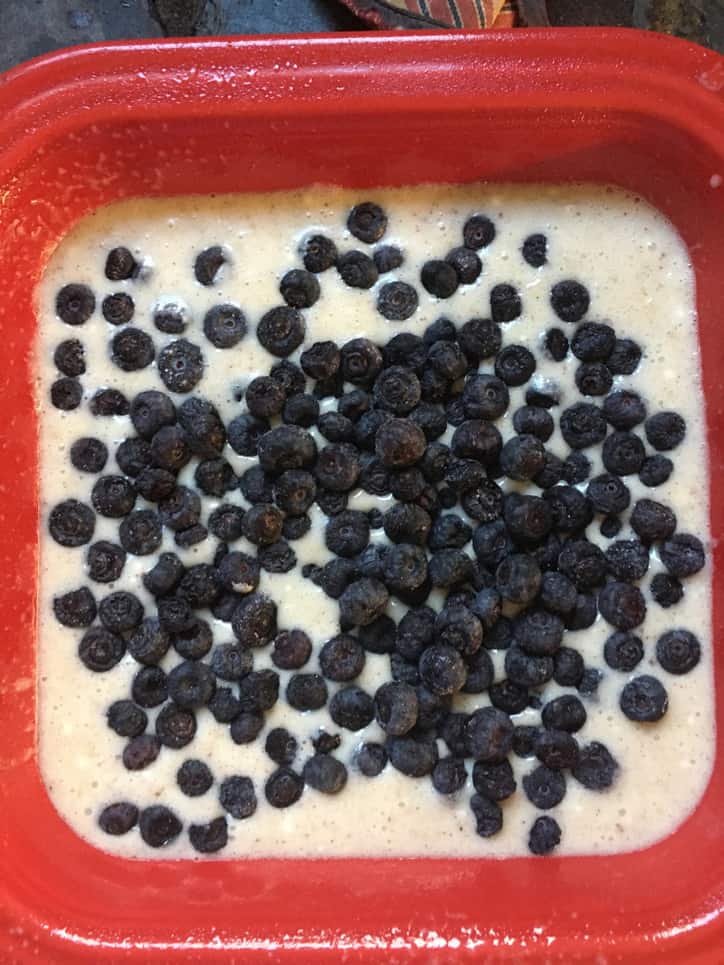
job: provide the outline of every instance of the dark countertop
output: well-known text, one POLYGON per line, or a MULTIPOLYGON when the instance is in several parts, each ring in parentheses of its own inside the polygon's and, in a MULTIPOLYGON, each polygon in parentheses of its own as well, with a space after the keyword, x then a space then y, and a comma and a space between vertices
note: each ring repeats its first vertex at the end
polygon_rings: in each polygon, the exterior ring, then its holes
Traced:
MULTIPOLYGON (((0 22, 0 70, 7 69, 28 58, 64 46, 99 40, 200 34, 281 33, 365 29, 364 25, 334 0, 2 0, 2 18, 0 22)), ((553 25, 606 25, 648 27, 691 39, 724 52, 724 0, 548 0, 548 14, 553 25)))

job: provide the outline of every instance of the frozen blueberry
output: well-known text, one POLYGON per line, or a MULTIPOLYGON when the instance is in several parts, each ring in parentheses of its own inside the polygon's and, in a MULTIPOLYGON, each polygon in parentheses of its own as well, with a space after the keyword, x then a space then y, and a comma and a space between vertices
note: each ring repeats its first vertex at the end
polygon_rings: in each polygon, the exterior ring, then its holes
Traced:
POLYGON ((546 728, 539 734, 535 743, 535 755, 545 766, 554 770, 571 769, 577 765, 579 754, 578 742, 566 731, 546 728))
POLYGON ((482 214, 476 214, 468 218, 463 227, 463 238, 465 246, 473 250, 478 250, 489 245, 494 240, 496 233, 495 226, 491 219, 482 214))
POLYGON ((577 687, 580 683, 584 672, 584 663, 583 659, 578 651, 567 647, 561 647, 554 657, 554 680, 561 686, 577 687))
POLYGON ((668 540, 675 532, 677 521, 673 510, 661 503, 647 499, 641 499, 635 504, 630 520, 631 526, 643 543, 650 543, 661 540, 668 540))
POLYGON ((541 715, 543 724, 545 728, 558 731, 575 732, 581 729, 585 723, 587 718, 585 707, 577 696, 566 694, 546 702, 541 715))
POLYGON ((608 514, 618 514, 627 509, 630 503, 630 491, 618 476, 604 473, 591 479, 585 492, 595 511, 608 514))
POLYGON ((51 384, 50 396, 51 402, 54 407, 63 411, 70 411, 75 409, 79 406, 82 399, 83 391, 81 383, 76 378, 61 377, 51 384))
POLYGON ((661 411, 649 417, 645 423, 645 431, 648 442, 658 451, 668 451, 675 448, 683 441, 686 431, 686 425, 684 420, 678 413, 671 411, 661 411))
POLYGON ((677 533, 664 541, 659 548, 659 554, 662 561, 671 575, 681 578, 688 577, 700 571, 705 566, 705 552, 701 541, 693 535, 682 533, 677 533))
POLYGON ((647 572, 649 565, 649 551, 639 540, 620 540, 612 543, 608 546, 605 552, 606 559, 610 572, 619 580, 635 582, 641 579, 647 572))
POLYGON ((175 839, 181 832, 183 825, 175 813, 165 805, 153 805, 141 811, 139 821, 140 834, 144 842, 150 846, 156 848, 163 847, 175 839))
POLYGON ((139 599, 132 593, 125 591, 117 591, 103 598, 98 608, 98 614, 101 622, 106 629, 116 633, 129 631, 140 624, 144 613, 143 606, 139 599))
POLYGON ((465 246, 459 246, 452 249, 446 256, 445 261, 453 267, 457 273, 460 284, 471 284, 475 282, 479 276, 482 270, 482 262, 476 253, 471 249, 465 246))
POLYGON ((612 376, 606 365, 601 362, 583 363, 576 368, 575 375, 575 383, 582 395, 590 397, 604 396, 611 389, 613 382, 612 376))
POLYGON ((337 794, 343 789, 347 781, 347 769, 343 763, 329 754, 317 753, 305 762, 302 772, 302 776, 305 784, 320 792, 327 794, 337 794))
POLYGON ((199 347, 185 339, 179 339, 169 343, 158 353, 157 368, 161 379, 168 390, 177 393, 188 393, 196 386, 203 376, 204 364, 204 357, 199 347))
POLYGON ((286 303, 290 306, 297 309, 311 307, 318 299, 320 295, 320 285, 315 275, 306 270, 292 269, 285 274, 280 281, 279 290, 286 303))
POLYGON ((243 339, 247 331, 247 323, 245 315, 237 306, 230 304, 218 304, 208 310, 203 321, 203 330, 207 339, 218 349, 226 349, 234 347, 243 339))
POLYGON ((329 269, 336 263, 337 255, 337 249, 332 239, 322 235, 313 235, 306 238, 301 246, 301 250, 304 266, 308 271, 318 273, 329 269))
POLYGON ((661 485, 667 481, 673 471, 673 462, 667 457, 659 454, 655 454, 644 459, 639 474, 639 478, 642 484, 651 488, 661 485))
POLYGON ((661 719, 666 713, 668 709, 668 695, 665 689, 658 679, 649 675, 643 675, 634 678, 627 683, 621 692, 619 702, 622 712, 631 720, 637 722, 655 722, 661 719))
POLYGON ((424 263, 421 270, 420 279, 423 286, 431 295, 444 299, 449 298, 456 290, 459 284, 459 276, 454 266, 445 261, 433 259, 424 263))
POLYGON ((122 801, 110 804, 102 810, 98 818, 98 824, 105 833, 116 836, 125 834, 137 824, 139 811, 135 805, 129 802, 122 801))
POLYGON ((89 408, 93 416, 102 417, 107 417, 119 415, 126 415, 129 411, 129 403, 125 395, 117 389, 108 388, 98 389, 89 402, 89 408))
POLYGON ((637 636, 630 632, 618 631, 609 636, 604 646, 604 659, 607 665, 613 669, 625 672, 630 672, 643 660, 644 650, 641 639, 637 636))
POLYGON ((527 405, 516 410, 513 419, 513 426, 516 432, 523 435, 532 435, 545 442, 550 438, 554 429, 554 421, 549 412, 544 407, 527 405))
POLYGON ((109 706, 106 715, 108 725, 118 736, 132 738, 137 737, 145 731, 148 721, 148 717, 144 710, 139 707, 130 700, 118 700, 109 706))
POLYGON ((665 632, 658 640, 656 646, 656 658, 663 669, 672 674, 680 675, 688 673, 699 663, 701 652, 700 644, 696 636, 688 630, 682 629, 674 629, 665 632))
POLYGON ((166 334, 182 334, 186 329, 189 319, 189 313, 185 306, 171 302, 163 302, 154 307, 152 316, 155 327, 160 331, 166 334))
POLYGON ((404 261, 404 256, 402 252, 398 247, 391 245, 382 245, 375 249, 373 256, 374 263, 379 273, 384 274, 394 270, 402 265, 404 261))
POLYGON ((501 809, 497 803, 482 795, 476 793, 471 797, 470 804, 476 824, 476 833, 482 837, 490 837, 499 832, 503 824, 503 817, 501 809))
POLYGON ((264 646, 273 639, 276 633, 276 621, 277 611, 276 604, 268 597, 259 593, 251 593, 241 600, 234 611, 231 622, 232 629, 239 642, 243 645, 253 647, 264 646))
POLYGON ((565 615, 571 612, 575 606, 577 597, 577 591, 575 585, 564 574, 552 571, 542 574, 540 585, 540 602, 546 610, 556 614, 565 615))
POLYGON ((277 703, 279 692, 279 676, 274 670, 265 669, 258 671, 253 671, 243 677, 239 684, 239 697, 244 711, 255 713, 263 713, 271 709, 277 703))
POLYGON ((521 687, 530 688, 540 687, 552 678, 554 670, 553 660, 551 656, 545 655, 532 654, 515 643, 506 652, 504 664, 505 671, 508 679, 521 687))
POLYGON ((418 306, 418 297, 417 292, 413 286, 401 281, 388 282, 380 288, 377 297, 377 309, 383 317, 391 321, 401 321, 411 318, 418 306))
POLYGON ((124 476, 116 475, 107 475, 99 478, 94 485, 91 494, 91 503, 98 514, 111 518, 120 518, 127 515, 132 510, 136 500, 136 494, 132 484, 124 476))
POLYGON ((607 570, 606 558, 598 546, 586 540, 569 540, 563 547, 558 559, 559 570, 571 580, 579 590, 587 590, 600 585, 605 581, 607 570))
POLYGON ((509 761, 505 759, 497 763, 486 763, 478 760, 473 767, 472 778, 475 789, 479 794, 491 801, 501 801, 511 796, 516 791, 516 783, 512 768, 509 761))
POLYGON ((329 712, 333 722, 339 726, 352 731, 359 731, 368 725, 374 717, 375 710, 373 699, 365 691, 354 685, 350 685, 339 690, 333 695, 329 703, 329 712))
POLYGON ((545 334, 543 342, 546 353, 556 362, 562 362, 566 357, 569 350, 569 341, 561 329, 555 327, 548 330, 545 334))
POLYGON ((493 321, 500 324, 510 322, 519 317, 522 311, 522 302, 519 294, 513 286, 508 284, 497 284, 490 291, 490 308, 493 321))
POLYGON ((316 461, 317 448, 313 438, 305 429, 290 425, 280 425, 263 434, 258 441, 258 453, 260 466, 266 472, 276 474, 291 469, 307 469, 316 461))
POLYGON ((121 547, 107 541, 99 541, 89 547, 86 562, 90 579, 96 582, 106 583, 115 582, 120 576, 125 565, 126 553, 121 547))
POLYGON ((172 669, 168 678, 169 695, 179 707, 186 709, 194 708, 208 703, 213 695, 216 685, 213 671, 205 664, 195 661, 184 661, 172 669))
POLYGON ((559 772, 541 764, 532 771, 524 776, 522 782, 525 793, 529 800, 537 807, 543 810, 547 810, 559 804, 565 795, 566 789, 565 777, 559 772))
POLYGON ((636 371, 642 355, 642 351, 639 345, 634 341, 628 338, 618 339, 617 337, 612 350, 606 361, 607 367, 613 375, 631 375, 636 371))
POLYGON ((606 436, 607 426, 602 410, 591 403, 580 402, 564 410, 560 418, 560 429, 566 443, 573 449, 581 449, 601 443, 606 436))
POLYGON ((62 625, 73 628, 89 627, 93 622, 97 611, 95 599, 89 588, 82 587, 76 590, 70 591, 62 595, 54 597, 52 604, 55 617, 62 625))
POLYGON ((467 774, 464 763, 460 758, 450 756, 440 759, 434 766, 431 776, 433 786, 438 793, 448 795, 456 793, 466 784, 467 774))
POLYGON ((367 625, 359 628, 358 635, 360 643, 366 651, 379 654, 391 652, 394 648, 397 629, 394 620, 386 615, 382 615, 367 625))
POLYGON ((228 834, 227 821, 222 815, 205 824, 190 824, 188 830, 189 840, 193 848, 201 854, 207 854, 216 852, 224 848, 228 842, 228 834))
POLYGON ((230 687, 217 687, 216 691, 207 706, 210 712, 216 721, 220 723, 231 723, 237 719, 242 713, 242 706, 241 702, 233 693, 230 687))
POLYGON ((574 450, 564 459, 562 470, 563 478, 568 485, 574 486, 584 481, 589 477, 591 470, 591 463, 588 457, 582 452, 578 450, 574 450))
POLYGON ((370 244, 380 240, 386 230, 388 221, 387 216, 380 206, 372 202, 364 202, 352 207, 347 219, 347 228, 354 236, 365 243, 370 244))
POLYGON ((615 343, 615 331, 608 325, 592 322, 585 322, 578 327, 571 341, 571 350, 576 357, 583 362, 605 362, 610 355, 615 343))
POLYGON ((197 797, 206 793, 211 787, 213 783, 213 776, 209 768, 203 761, 196 759, 188 759, 179 768, 176 775, 176 780, 181 792, 190 797, 197 797))
POLYGON ((51 510, 48 520, 48 527, 51 535, 56 542, 65 547, 76 547, 88 543, 92 538, 95 527, 95 515, 91 507, 75 499, 68 499, 59 503, 51 510))
POLYGON ((145 332, 132 326, 127 326, 113 336, 110 344, 111 350, 111 360, 117 367, 127 372, 135 371, 145 368, 150 365, 155 356, 155 349, 152 338, 145 332))
POLYGON ((235 744, 241 744, 252 743, 257 737, 264 726, 265 721, 263 714, 253 711, 243 711, 233 718, 230 728, 230 735, 235 744))
POLYGON ((249 818, 257 809, 257 800, 253 784, 249 777, 235 775, 225 779, 221 784, 219 791, 219 800, 222 807, 233 817, 238 820, 249 818))
POLYGON ((524 260, 532 267, 538 268, 547 263, 547 239, 545 235, 540 233, 535 233, 530 235, 524 240, 521 251, 524 260))
POLYGON ((258 546, 266 546, 276 542, 281 535, 283 520, 283 515, 279 508, 269 503, 259 503, 250 507, 245 513, 242 523, 242 534, 252 543, 258 546))
POLYGON ((468 754, 479 761, 492 762, 499 762, 507 756, 512 746, 513 730, 513 725, 507 713, 495 707, 487 707, 476 710, 470 717, 465 727, 465 741, 468 754))
POLYGON ((539 656, 552 655, 557 651, 561 644, 564 631, 563 621, 558 615, 538 607, 522 610, 514 619, 514 635, 516 640, 528 653, 539 656))
POLYGON ((228 681, 238 681, 252 670, 253 660, 251 652, 235 643, 220 644, 214 649, 210 663, 211 670, 218 678, 228 681))
POLYGON ((389 737, 386 744, 390 762, 394 768, 407 776, 417 778, 431 774, 438 760, 437 746, 435 740, 419 739, 408 736, 400 736, 398 737, 389 737))
POLYGON ((575 323, 581 320, 588 310, 590 303, 590 295, 585 286, 574 280, 565 280, 555 284, 551 289, 550 302, 555 312, 564 322, 575 323))
POLYGON ((264 790, 266 799, 271 806, 277 808, 285 808, 294 804, 301 797, 304 787, 303 779, 295 772, 287 767, 281 767, 268 778, 264 790))
POLYGON ((291 354, 303 341, 306 328, 303 317, 297 309, 284 305, 272 309, 266 312, 259 322, 257 328, 257 337, 262 346, 273 355, 283 358, 291 354))
POLYGON ((69 284, 60 289, 56 297, 55 307, 56 313, 61 320, 67 324, 74 326, 84 324, 94 312, 96 303, 95 297, 92 291, 88 286, 80 284, 69 284))
POLYGON ((529 833, 528 846, 532 854, 540 856, 548 854, 557 847, 561 839, 561 830, 557 821, 546 815, 538 817, 533 824, 529 833))
POLYGON ((110 324, 117 325, 127 324, 132 319, 134 312, 134 302, 130 295, 124 292, 119 292, 106 296, 103 300, 101 308, 103 316, 110 324))
POLYGON ((314 673, 300 673, 291 675, 286 690, 286 699, 290 706, 299 711, 318 710, 326 704, 328 697, 328 689, 323 677, 314 673))
POLYGON ((645 452, 643 444, 638 436, 629 432, 616 431, 606 437, 602 449, 602 455, 604 466, 609 472, 618 476, 625 476, 639 472, 644 462, 645 452))
POLYGON ((161 744, 172 749, 179 749, 189 744, 195 736, 197 727, 195 715, 190 709, 179 707, 174 702, 169 702, 161 708, 155 722, 156 734, 161 744))
POLYGON ((629 390, 618 390, 607 396, 603 403, 603 414, 608 422, 617 430, 629 430, 644 421, 646 417, 646 407, 638 394, 629 390))
POLYGON ((77 339, 68 339, 59 343, 54 352, 53 359, 55 365, 62 374, 69 377, 76 377, 84 374, 86 370, 85 349, 82 343, 77 339))
POLYGON ((542 443, 539 438, 528 434, 514 436, 507 440, 503 446, 500 455, 500 468, 508 478, 519 481, 529 480, 536 476, 543 467, 545 459, 545 451, 542 443))
POLYGON ((611 786, 616 777, 619 767, 617 762, 605 746, 594 740, 580 749, 578 763, 572 771, 572 776, 581 784, 589 790, 602 791, 611 786))
POLYGON ((130 740, 123 750, 122 757, 123 764, 127 770, 134 771, 142 770, 151 765, 157 758, 160 752, 161 745, 157 737, 149 734, 142 734, 130 740))
POLYGON ((643 623, 646 613, 646 604, 642 594, 638 587, 623 582, 611 581, 600 591, 598 599, 598 606, 602 617, 613 626, 622 631, 629 631, 643 623))
POLYGON ((370 289, 378 279, 378 270, 374 262, 369 256, 358 250, 351 250, 339 256, 336 263, 337 269, 344 283, 350 287, 361 289, 370 289))
POLYGON ((651 581, 650 590, 653 598, 662 608, 668 608, 680 602, 684 595, 684 589, 680 580, 666 573, 657 573, 651 581))
POLYGON ((337 682, 348 682, 356 678, 362 672, 365 662, 365 653, 359 642, 352 635, 343 633, 337 635, 326 642, 319 652, 319 663, 322 674, 329 680, 337 682))
POLYGON ((268 732, 265 742, 265 750, 268 756, 276 763, 280 765, 291 764, 297 752, 298 747, 298 743, 296 739, 286 728, 281 727, 277 727, 268 732))
POLYGON ((536 361, 534 355, 523 345, 508 345, 499 352, 495 359, 495 375, 509 386, 520 386, 529 380, 536 368, 536 361))
POLYGON ((617 516, 613 515, 608 515, 601 522, 599 528, 601 535, 608 539, 613 539, 620 531, 622 527, 621 519, 617 516))
POLYGON ((467 673, 462 657, 454 647, 443 643, 437 643, 423 651, 420 660, 419 668, 421 679, 432 692, 439 695, 450 695, 459 691, 465 684, 467 673))
POLYGON ((70 459, 73 466, 80 471, 97 474, 103 470, 108 458, 108 450, 106 446, 101 440, 91 437, 82 437, 73 443, 70 450, 70 459))
POLYGON ((229 259, 224 250, 221 246, 215 245, 201 251, 196 257, 194 263, 194 274, 198 282, 202 285, 206 287, 213 285, 218 279, 219 273, 223 265, 227 263, 229 259))

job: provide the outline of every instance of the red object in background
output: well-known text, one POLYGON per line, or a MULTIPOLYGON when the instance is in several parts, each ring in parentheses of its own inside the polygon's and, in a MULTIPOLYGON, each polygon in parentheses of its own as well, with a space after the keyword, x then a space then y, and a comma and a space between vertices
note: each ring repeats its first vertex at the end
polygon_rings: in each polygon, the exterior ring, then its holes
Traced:
MULTIPOLYGON (((32 401, 33 289, 48 253, 71 224, 99 205, 128 196, 289 188, 320 181, 359 187, 429 181, 594 181, 614 183, 639 192, 671 218, 689 246, 695 268, 713 481, 724 472, 724 340, 721 317, 724 273, 724 61, 714 53, 665 38, 635 32, 571 30, 507 34, 375 35, 125 44, 60 53, 13 71, 0 81, 0 398, 4 401, 0 466, 0 614, 0 962, 248 961, 254 954, 280 959, 463 961, 477 960, 721 963, 724 956, 724 699, 718 705, 718 752, 714 776, 697 810, 674 835, 643 851, 620 856, 455 860, 301 860, 127 861, 96 851, 77 837, 56 814, 41 783, 35 754, 34 622, 37 526, 36 425, 32 401)), ((714 629, 724 624, 724 561, 721 541, 714 540, 714 629)), ((712 499, 713 536, 724 533, 724 500, 712 499)), ((724 676, 724 646, 716 639, 716 671, 719 690, 724 676)))

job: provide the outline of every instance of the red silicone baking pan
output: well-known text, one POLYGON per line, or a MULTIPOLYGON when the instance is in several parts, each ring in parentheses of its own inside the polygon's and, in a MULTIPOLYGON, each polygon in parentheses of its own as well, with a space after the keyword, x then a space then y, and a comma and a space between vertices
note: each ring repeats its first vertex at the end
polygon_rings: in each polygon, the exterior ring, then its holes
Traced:
MULTIPOLYGON (((695 812, 673 835, 647 849, 619 856, 499 860, 222 860, 203 862, 131 861, 101 853, 79 839, 54 811, 37 766, 34 620, 37 539, 36 430, 32 393, 33 291, 48 253, 73 222, 100 205, 129 196, 283 189, 321 181, 359 188, 430 181, 612 182, 641 194, 670 217, 688 244, 695 268, 711 459, 715 632, 724 624, 724 505, 716 482, 724 471, 724 98, 724 61, 711 51, 639 32, 570 30, 548 32, 375 34, 119 44, 58 53, 16 69, 0 80, 0 396, 2 400, 0 497, 0 962, 138 962, 282 960, 358 960, 723 963, 724 953, 724 700, 718 703, 718 755, 713 777, 695 812)), ((717 686, 724 686, 724 646, 716 646, 717 686)))

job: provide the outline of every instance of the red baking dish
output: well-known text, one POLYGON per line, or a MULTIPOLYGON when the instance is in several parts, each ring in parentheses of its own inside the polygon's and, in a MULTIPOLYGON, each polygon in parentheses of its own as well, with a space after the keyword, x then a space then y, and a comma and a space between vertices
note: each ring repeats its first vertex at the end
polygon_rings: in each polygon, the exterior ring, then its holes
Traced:
MULTIPOLYGON (((592 181, 616 183, 641 194, 671 217, 690 248, 695 267, 711 458, 712 533, 724 533, 724 505, 715 482, 724 468, 724 348, 720 319, 724 292, 724 60, 708 50, 634 31, 575 31, 362 35, 123 44, 64 51, 14 70, 0 80, 0 391, 4 409, 0 466, 0 613, 0 962, 247 961, 254 956, 367 960, 462 960, 722 963, 724 952, 724 701, 718 701, 718 762, 703 800, 678 832, 646 850, 614 857, 489 860, 272 860, 183 863, 124 860, 96 851, 77 837, 54 811, 39 776, 35 744, 36 428, 32 397, 33 290, 49 251, 72 223, 99 205, 128 196, 289 188, 320 181, 359 187, 429 181, 592 181)), ((724 550, 714 539, 714 628, 724 625, 724 550)), ((724 646, 717 647, 717 686, 724 685, 724 646)))

